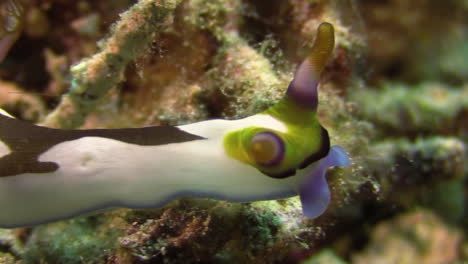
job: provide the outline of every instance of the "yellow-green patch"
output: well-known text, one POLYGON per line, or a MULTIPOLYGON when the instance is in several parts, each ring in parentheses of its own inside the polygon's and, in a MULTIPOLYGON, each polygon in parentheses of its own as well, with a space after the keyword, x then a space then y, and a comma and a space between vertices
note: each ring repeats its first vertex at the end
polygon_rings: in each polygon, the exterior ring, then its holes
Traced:
POLYGON ((224 144, 225 150, 228 156, 255 167, 261 171, 269 175, 279 175, 289 171, 293 171, 301 166, 306 159, 322 149, 322 141, 329 139, 322 136, 322 128, 317 119, 316 112, 310 109, 294 103, 289 97, 285 97, 280 102, 260 114, 267 114, 284 123, 287 128, 286 133, 266 128, 255 126, 248 127, 231 132, 226 135, 224 139, 224 144), (253 137, 260 132, 270 132, 274 133, 284 141, 285 149, 284 157, 278 165, 268 167, 257 164, 249 154, 250 145, 253 137))

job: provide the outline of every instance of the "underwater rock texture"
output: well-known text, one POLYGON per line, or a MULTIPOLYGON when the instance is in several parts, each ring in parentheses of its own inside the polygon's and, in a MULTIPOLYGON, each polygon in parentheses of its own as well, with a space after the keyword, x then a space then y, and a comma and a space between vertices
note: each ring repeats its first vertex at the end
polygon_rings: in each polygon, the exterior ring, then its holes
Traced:
POLYGON ((278 0, 270 1, 248 0, 139 0, 98 1, 24 0, 24 29, 0 67, 0 106, 19 118, 49 126, 63 128, 110 128, 168 124, 173 125, 214 118, 241 118, 266 109, 282 97, 297 65, 311 48, 317 27, 323 20, 332 23, 337 31, 334 56, 325 69, 320 88, 319 118, 330 133, 331 141, 344 147, 354 162, 349 168, 329 170, 328 177, 332 191, 332 204, 324 215, 314 220, 304 219, 298 198, 242 204, 235 204, 207 199, 183 199, 157 210, 120 210, 35 227, 0 231, 0 263, 218 263, 345 263, 456 263, 467 259, 468 135, 468 34, 467 27, 468 7, 465 0, 372 1, 278 0))
POLYGON ((353 263, 361 264, 374 263, 390 264, 391 263, 425 263, 429 264, 434 263, 455 263, 459 258, 459 250, 462 235, 461 231, 446 225, 435 215, 423 210, 415 210, 417 211, 406 214, 400 216, 395 219, 377 225, 371 236, 371 240, 369 244, 362 253, 353 256, 353 263))

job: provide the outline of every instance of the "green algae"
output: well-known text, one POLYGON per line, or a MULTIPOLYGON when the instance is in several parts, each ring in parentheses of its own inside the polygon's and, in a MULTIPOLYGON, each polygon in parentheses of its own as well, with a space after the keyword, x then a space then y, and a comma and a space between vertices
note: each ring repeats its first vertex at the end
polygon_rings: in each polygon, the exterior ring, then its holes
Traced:
POLYGON ((8 253, 0 253, 0 263, 5 264, 15 264, 17 263, 17 259, 12 255, 8 253))
POLYGON ((129 211, 125 218, 127 222, 126 233, 118 238, 120 249, 118 255, 122 256, 127 255, 128 263, 141 262, 187 263, 188 258, 196 262, 201 260, 214 258, 231 238, 232 234, 236 232, 240 223, 239 212, 243 206, 239 204, 231 204, 210 199, 181 199, 169 206, 160 210, 145 210, 129 211))
POLYGON ((352 263, 360 264, 373 263, 399 263, 403 264, 422 263, 459 263, 458 258, 458 249, 461 245, 462 237, 460 230, 444 223, 439 217, 430 211, 419 208, 414 208, 413 210, 379 223, 372 232, 370 240, 366 248, 352 256, 352 263))
POLYGON ((468 31, 464 25, 455 25, 451 28, 447 29, 441 39, 432 43, 428 43, 420 49, 418 49, 414 55, 415 59, 410 62, 410 66, 406 74, 407 78, 427 81, 429 80, 438 82, 442 80, 448 84, 457 85, 465 83, 468 81, 468 64, 466 60, 468 56, 468 31))
POLYGON ((454 179, 456 180, 445 181, 434 186, 433 194, 427 194, 423 203, 426 207, 431 208, 443 219, 450 223, 457 225, 457 224, 461 224, 463 220, 467 217, 465 208, 467 207, 467 202, 464 197, 468 195, 465 189, 465 185, 463 180, 459 179, 454 179))
POLYGON ((381 195, 383 199, 392 201, 406 208, 411 208, 417 205, 430 208, 439 214, 442 218, 451 223, 461 223, 465 214, 464 209, 466 205, 464 183, 464 177, 466 169, 466 145, 457 138, 437 137, 429 138, 419 138, 414 143, 406 139, 386 140, 372 146, 371 153, 379 153, 380 158, 376 163, 374 169, 382 188, 381 195))
POLYGON ((0 229, 0 263, 15 263, 11 260, 17 261, 16 260, 21 258, 24 249, 24 245, 14 230, 4 229, 0 229))
POLYGON ((467 87, 462 87, 458 89, 452 88, 440 83, 424 83, 413 86, 401 83, 392 83, 388 82, 384 84, 380 90, 361 89, 350 93, 350 100, 355 101, 359 108, 359 113, 362 118, 371 122, 376 125, 376 129, 382 134, 401 135, 421 135, 445 132, 456 133, 460 130, 467 130, 466 125, 458 121, 466 111, 468 107, 468 91, 467 87))
POLYGON ((265 57, 265 46, 256 51, 239 33, 239 27, 242 23, 242 12, 244 7, 240 1, 233 0, 206 3, 206 1, 189 1, 186 6, 190 11, 184 20, 199 30, 205 30, 210 32, 218 42, 218 50, 213 59, 213 67, 205 73, 208 94, 202 95, 211 108, 226 118, 239 118, 263 111, 276 102, 282 97, 292 74, 286 77, 277 75, 269 58, 265 57))
POLYGON ((87 218, 78 218, 67 221, 60 222, 39 226, 33 230, 24 251, 23 258, 25 263, 79 263, 83 261, 86 263, 104 263, 117 247, 116 238, 121 234, 120 230, 111 228, 108 221, 101 218, 89 217, 87 218))
POLYGON ((262 212, 257 211, 254 209, 248 209, 244 211, 242 217, 245 219, 243 225, 246 243, 251 250, 261 250, 268 246, 271 246, 275 239, 277 233, 282 223, 279 217, 272 211, 270 206, 270 210, 266 210, 262 212))
POLYGON ((300 264, 345 264, 347 263, 337 256, 335 254, 331 249, 325 249, 320 252, 316 254, 301 262, 300 264))
POLYGON ((238 118, 245 117, 254 113, 263 111, 273 104, 282 97, 287 86, 285 82, 280 80, 274 73, 271 63, 252 48, 245 42, 242 42, 237 45, 229 47, 226 51, 220 53, 216 59, 216 67, 208 71, 207 74, 210 79, 210 86, 215 87, 214 93, 218 95, 210 98, 224 97, 223 111, 222 116, 232 118, 238 118))
POLYGON ((226 32, 225 27, 228 23, 232 22, 230 16, 237 13, 240 6, 240 2, 236 0, 218 0, 212 1, 195 0, 186 2, 186 8, 191 11, 183 18, 185 22, 194 26, 199 29, 210 31, 215 36, 218 41, 222 42, 235 43, 236 39, 230 38, 226 32))

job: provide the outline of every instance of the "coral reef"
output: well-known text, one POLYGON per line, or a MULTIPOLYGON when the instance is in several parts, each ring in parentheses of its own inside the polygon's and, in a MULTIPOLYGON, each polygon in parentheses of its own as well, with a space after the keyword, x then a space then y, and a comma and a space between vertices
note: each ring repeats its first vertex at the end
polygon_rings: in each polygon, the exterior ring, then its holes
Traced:
POLYGON ((101 51, 90 58, 82 61, 71 68, 72 79, 70 88, 68 93, 62 97, 62 101, 51 114, 49 114, 44 124, 51 127, 72 128, 80 125, 89 111, 94 108, 102 97, 121 80, 120 76, 122 75, 126 65, 140 53, 144 50, 153 38, 153 33, 160 32, 171 20, 167 17, 172 14, 179 1, 164 1, 160 2, 148 1, 141 1, 122 15, 120 21, 114 25, 111 37, 99 43, 101 51))
POLYGON ((302 264, 344 264, 347 262, 345 262, 335 255, 332 250, 326 249, 319 253, 303 261, 302 264))
POLYGON ((372 263, 380 263, 384 264, 389 263, 425 263, 429 264, 434 263, 456 263, 459 254, 458 250, 461 240, 461 232, 446 225, 436 216, 424 210, 417 210, 400 216, 387 222, 383 222, 376 227, 371 236, 371 240, 367 248, 362 252, 353 256, 353 263, 361 264, 372 263))
POLYGON ((24 251, 21 255, 23 260, 27 263, 36 263, 40 262, 47 263, 75 263, 80 260, 90 263, 101 263, 106 261, 110 253, 115 250, 117 237, 122 234, 122 230, 114 229, 114 223, 110 220, 102 218, 89 217, 54 223, 49 225, 44 225, 34 229, 24 246, 24 251))
POLYGON ((336 44, 333 58, 325 68, 320 87, 319 119, 329 132, 332 145, 342 145, 354 162, 348 169, 332 168, 327 175, 332 191, 332 204, 323 216, 310 221, 302 216, 299 198, 243 204, 205 199, 180 199, 161 209, 149 210, 119 209, 97 215, 28 228, 0 231, 0 263, 361 263, 462 263, 468 259, 468 183, 468 61, 467 28, 468 6, 464 0, 435 1, 423 0, 358 1, 292 0, 259 1, 255 0, 129 0, 107 1, 17 0, 24 5, 24 27, 0 66, 0 106, 18 118, 56 128, 110 128, 168 124, 175 125, 213 118, 233 119, 248 116, 268 108, 282 97, 298 63, 310 49, 319 24, 326 20, 336 27, 336 44))
POLYGON ((403 136, 413 138, 420 136, 424 136, 437 134, 446 135, 468 135, 468 126, 466 120, 466 113, 468 113, 468 86, 458 87, 452 88, 440 83, 423 83, 411 86, 395 83, 384 83, 379 91, 364 91, 364 89, 356 90, 349 97, 360 106, 359 110, 361 118, 371 121, 381 136, 403 136))

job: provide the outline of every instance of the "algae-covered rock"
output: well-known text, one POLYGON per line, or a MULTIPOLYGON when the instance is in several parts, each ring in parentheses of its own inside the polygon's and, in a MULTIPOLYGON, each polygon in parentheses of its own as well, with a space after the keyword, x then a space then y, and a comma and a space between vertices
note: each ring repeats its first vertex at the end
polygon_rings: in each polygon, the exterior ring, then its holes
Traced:
POLYGON ((467 157, 466 146, 460 139, 453 138, 434 137, 425 139, 420 138, 413 143, 406 140, 387 140, 373 146, 372 151, 381 157, 375 164, 374 173, 381 186, 381 196, 395 205, 411 208, 417 205, 422 205, 433 209, 442 218, 451 222, 460 222, 466 214, 464 213, 466 205, 464 183, 464 176, 467 168, 466 161, 467 157))
POLYGON ((347 263, 334 254, 332 250, 326 249, 319 253, 301 262, 301 264, 345 264, 347 263))
POLYGON ((22 257, 26 263, 77 263, 81 261, 88 263, 102 263, 107 261, 114 252, 117 245, 116 240, 122 231, 117 228, 109 221, 103 218, 95 217, 89 217, 87 218, 77 218, 72 220, 55 223, 34 228, 29 237, 22 257))
POLYGON ((252 115, 276 103, 284 94, 296 68, 310 49, 320 23, 326 21, 334 24, 336 44, 333 57, 326 67, 320 81, 318 118, 330 135, 331 144, 343 146, 353 162, 348 168, 331 168, 326 176, 332 191, 332 201, 326 212, 316 220, 303 217, 299 198, 247 203, 231 203, 209 199, 181 199, 159 209, 137 210, 122 209, 103 214, 25 228, 0 231, 0 263, 295 263, 456 263, 467 259, 467 159, 468 119, 466 1, 392 0, 388 1, 260 0, 177 0, 61 1, 24 1, 26 26, 0 67, 0 106, 19 118, 58 128, 112 128, 183 124, 214 118, 236 119, 252 115))
POLYGON ((461 232, 445 224, 436 216, 425 210, 418 210, 409 213, 379 224, 372 233, 370 242, 364 251, 353 256, 352 263, 361 264, 380 263, 384 264, 397 263, 405 264, 408 263, 425 263, 429 264, 444 263, 455 263, 459 258, 459 249, 461 241, 461 232))
POLYGON ((380 90, 359 89, 350 94, 351 100, 356 102, 360 116, 364 119, 372 122, 375 126, 376 130, 382 134, 395 136, 395 135, 416 137, 434 134, 452 134, 467 135, 468 131, 467 119, 468 107, 468 86, 458 87, 453 88, 444 84, 438 83, 424 83, 417 85, 409 85, 398 83, 385 83, 380 90))
POLYGON ((23 238, 29 236, 29 230, 12 230, 0 229, 0 248, 2 248, 0 255, 0 263, 14 263, 20 259, 23 254, 24 244, 23 238))

